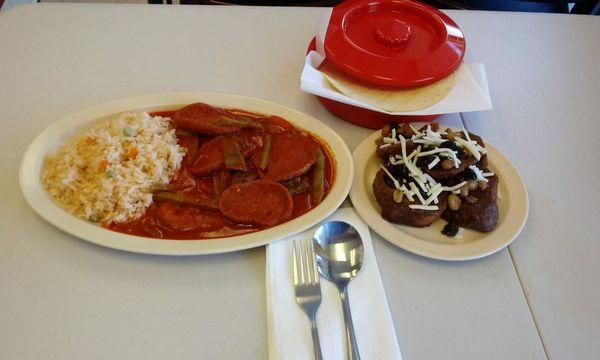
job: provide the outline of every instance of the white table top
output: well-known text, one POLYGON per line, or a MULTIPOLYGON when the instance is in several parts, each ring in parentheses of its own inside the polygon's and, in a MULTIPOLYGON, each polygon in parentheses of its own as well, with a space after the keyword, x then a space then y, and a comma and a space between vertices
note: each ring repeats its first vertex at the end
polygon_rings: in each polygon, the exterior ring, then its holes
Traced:
MULTIPOLYGON (((224 92, 263 98, 299 109, 334 127, 353 149, 369 132, 329 115, 313 97, 298 90, 305 49, 324 9, 52 4, 17 7, 0 14, 0 182, 4 201, 0 217, 0 359, 142 358, 147 359, 266 359, 264 248, 231 254, 182 258, 137 255, 101 248, 66 235, 38 218, 24 201, 17 186, 17 172, 21 156, 34 137, 57 118, 79 109, 116 98, 155 92, 189 90, 224 92)), ((515 162, 528 184, 531 200, 530 221, 510 249, 481 260, 459 263, 434 261, 411 255, 372 235, 404 359, 535 359, 554 358, 594 358, 600 351, 600 291, 594 276, 600 269, 599 222, 594 219, 594 203, 600 201, 594 178, 600 176, 600 164, 592 146, 598 143, 597 101, 600 90, 599 44, 600 22, 593 17, 471 12, 449 12, 467 34, 469 59, 486 63, 495 110, 465 116, 467 126, 488 139, 515 162), (557 190, 573 179, 578 179, 571 192, 557 190), (570 143, 558 143, 559 134, 570 143)), ((445 122, 460 124, 460 119, 455 115, 445 117, 445 122)))
POLYGON ((528 187, 530 199, 530 213, 527 226, 511 248, 516 268, 525 287, 533 313, 549 356, 556 359, 584 359, 599 358, 600 348, 600 285, 597 275, 600 271, 600 223, 596 204, 600 203, 600 191, 597 186, 600 175, 600 160, 597 149, 600 144, 600 18, 593 16, 523 15, 514 17, 507 32, 505 23, 493 21, 494 15, 487 15, 464 22, 463 29, 468 35, 483 27, 494 35, 495 46, 489 48, 482 37, 471 37, 470 57, 486 63, 495 109, 486 113, 466 114, 465 119, 468 130, 483 134, 491 143, 500 145, 503 151, 518 167, 528 187))

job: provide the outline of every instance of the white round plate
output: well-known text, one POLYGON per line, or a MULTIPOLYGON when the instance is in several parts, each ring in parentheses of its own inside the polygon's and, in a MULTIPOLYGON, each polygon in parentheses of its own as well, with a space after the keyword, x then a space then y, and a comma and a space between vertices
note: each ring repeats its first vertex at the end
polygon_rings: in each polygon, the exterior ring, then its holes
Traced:
POLYGON ((40 134, 29 147, 22 160, 19 177, 21 189, 27 202, 40 216, 58 228, 81 239, 103 246, 132 252, 168 255, 191 255, 229 252, 261 246, 303 231, 329 216, 343 202, 351 187, 353 175, 353 167, 352 156, 345 143, 334 131, 323 123, 307 115, 287 107, 263 100, 231 95, 194 92, 179 92, 147 95, 119 100, 92 107, 67 116, 54 123, 40 134), (324 201, 315 208, 303 215, 280 225, 264 230, 248 234, 224 238, 197 240, 164 240, 128 235, 112 231, 73 216, 57 205, 45 190, 40 180, 40 173, 43 162, 47 154, 72 136, 83 131, 104 118, 128 111, 153 111, 173 109, 195 102, 203 102, 222 107, 235 108, 282 117, 299 127, 317 136, 329 146, 335 164, 336 174, 334 184, 324 201))
POLYGON ((529 202, 526 187, 518 172, 508 159, 492 146, 486 142, 490 170, 499 175, 499 220, 497 226, 492 232, 486 233, 465 229, 461 239, 446 236, 440 233, 446 222, 440 219, 435 222, 430 226, 425 228, 418 228, 394 224, 387 221, 381 217, 379 205, 375 199, 372 188, 372 183, 376 173, 379 169, 380 161, 375 154, 376 148, 375 140, 381 135, 379 130, 365 139, 356 149, 353 154, 355 167, 357 172, 350 194, 351 201, 361 217, 372 229, 389 242, 408 251, 422 256, 436 259, 457 261, 480 258, 494 253, 510 244, 523 228, 528 215, 529 202))

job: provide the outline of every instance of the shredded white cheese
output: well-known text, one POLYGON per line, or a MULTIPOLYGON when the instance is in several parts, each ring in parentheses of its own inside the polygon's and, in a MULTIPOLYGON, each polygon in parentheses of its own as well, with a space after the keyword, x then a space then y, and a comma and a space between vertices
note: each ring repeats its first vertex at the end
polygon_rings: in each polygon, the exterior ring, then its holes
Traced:
POLYGON ((381 165, 380 166, 392 180, 396 189, 400 189, 400 187, 399 183, 394 177, 385 167, 386 166, 381 165))
POLYGON ((421 156, 426 156, 436 154, 449 158, 454 161, 454 165, 457 169, 461 162, 458 158, 456 152, 450 149, 446 148, 435 148, 435 149, 423 152, 418 155, 421 156))
POLYGON ((452 192, 453 191, 458 190, 468 182, 465 181, 463 181, 460 183, 450 187, 442 186, 442 188, 444 191, 448 191, 452 192))
POLYGON ((439 188, 438 186, 437 190, 435 190, 425 202, 424 205, 428 205, 432 203, 430 202, 435 202, 437 205, 438 197, 442 192, 443 191, 440 186, 439 188))
POLYGON ((413 209, 424 210, 432 211, 439 210, 439 207, 435 205, 428 205, 430 206, 424 205, 409 205, 409 208, 413 209))
POLYGON ((420 201, 422 205, 423 204, 425 203, 425 199, 423 197, 421 193, 413 181, 409 185, 413 192, 417 197, 420 201))
MULTIPOLYGON (((431 210, 438 210, 440 207, 430 204, 438 204, 440 195, 443 191, 458 194, 467 181, 462 182, 453 186, 444 186, 422 171, 417 164, 418 159, 425 156, 435 155, 426 168, 432 169, 445 158, 452 160, 455 168, 460 167, 461 161, 458 157, 458 152, 448 148, 439 148, 440 144, 449 139, 441 137, 449 133, 445 131, 434 131, 429 124, 423 132, 416 130, 411 123, 410 126, 414 134, 411 138, 412 142, 420 145, 408 155, 406 139, 393 128, 391 132, 391 136, 382 138, 384 143, 381 147, 399 143, 401 147, 401 154, 389 155, 389 165, 404 165, 408 171, 411 181, 402 178, 402 186, 383 165, 382 167, 394 182, 395 187, 403 192, 411 203, 417 198, 421 204, 409 204, 410 209, 431 210), (430 146, 435 148, 423 152, 423 146, 430 146), (427 194, 426 200, 423 194, 427 194)), ((456 144, 467 151, 479 161, 482 155, 487 151, 475 141, 471 139, 467 131, 463 128, 464 139, 457 135, 452 139, 456 144)), ((476 175, 478 181, 489 181, 485 178, 495 175, 491 172, 485 172, 473 165, 469 167, 476 175)))
POLYGON ((389 163, 392 165, 399 165, 404 163, 404 161, 402 159, 398 160, 393 156, 390 156, 389 159, 389 163))
POLYGON ((440 183, 436 183, 429 189, 428 194, 429 195, 433 194, 434 193, 439 190, 441 191, 439 192, 444 191, 440 188, 442 188, 442 184, 440 183))
POLYGON ((433 160, 428 164, 428 169, 431 169, 435 167, 435 165, 436 165, 440 162, 440 158, 437 156, 435 156, 433 160))
POLYGON ((495 175, 492 173, 485 173, 475 165, 472 165, 468 167, 475 173, 477 177, 477 181, 488 182, 488 178, 487 180, 485 174, 492 174, 487 177, 495 175))
POLYGON ((459 138, 456 138, 456 140, 457 144, 462 146, 463 147, 470 153, 479 161, 481 157, 481 155, 477 148, 475 147, 471 141, 467 141, 463 139, 459 138))
POLYGON ((414 201, 413 193, 407 189, 405 185, 402 185, 400 188, 401 192, 402 190, 405 196, 406 196, 410 203, 414 201))
POLYGON ((428 190, 428 189, 424 182, 417 178, 414 178, 415 181, 424 192, 427 192, 428 190))

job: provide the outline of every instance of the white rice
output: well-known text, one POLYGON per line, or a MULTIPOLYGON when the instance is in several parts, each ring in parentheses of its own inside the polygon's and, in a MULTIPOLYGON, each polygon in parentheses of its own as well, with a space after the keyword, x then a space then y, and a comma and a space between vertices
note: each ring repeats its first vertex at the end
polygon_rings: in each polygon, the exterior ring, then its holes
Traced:
POLYGON ((185 150, 178 145, 175 130, 171 127, 169 118, 152 117, 146 112, 124 114, 96 125, 92 129, 63 145, 47 157, 44 166, 42 181, 47 191, 68 211, 82 218, 95 222, 108 223, 121 222, 133 219, 141 215, 152 202, 152 191, 165 186, 180 166, 185 150))

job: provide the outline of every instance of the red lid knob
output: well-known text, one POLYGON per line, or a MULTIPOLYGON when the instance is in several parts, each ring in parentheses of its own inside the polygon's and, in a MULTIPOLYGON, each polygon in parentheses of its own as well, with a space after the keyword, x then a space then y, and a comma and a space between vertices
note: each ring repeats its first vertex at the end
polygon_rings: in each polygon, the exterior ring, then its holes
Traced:
POLYGON ((381 25, 374 27, 373 32, 375 40, 384 46, 393 48, 397 48, 405 46, 410 42, 411 36, 411 28, 405 22, 395 19, 386 21, 381 25))

